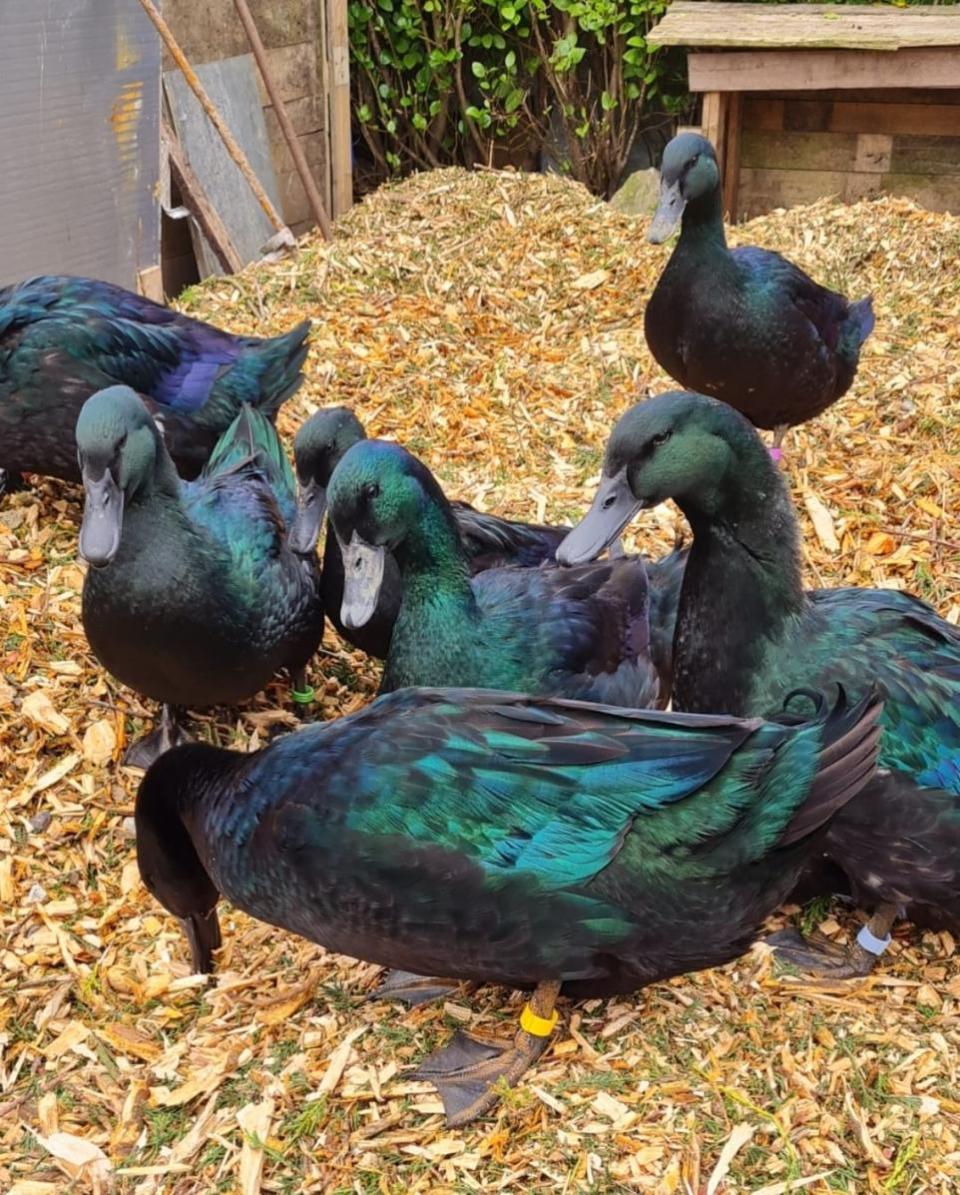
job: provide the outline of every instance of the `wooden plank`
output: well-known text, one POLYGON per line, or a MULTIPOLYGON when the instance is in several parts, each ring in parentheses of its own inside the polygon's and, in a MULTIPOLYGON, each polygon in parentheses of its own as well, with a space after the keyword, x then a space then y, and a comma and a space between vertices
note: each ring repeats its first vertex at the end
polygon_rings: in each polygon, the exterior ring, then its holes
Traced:
POLYGON ((931 176, 960 174, 960 137, 899 136, 892 139, 892 150, 890 162, 890 172, 898 174, 931 176))
MULTIPOLYGON (((195 72, 249 166, 264 195, 259 197, 179 70, 164 75, 164 85, 172 116, 172 121, 190 165, 230 234, 230 239, 244 263, 259 258, 261 247, 275 234, 279 196, 262 107, 259 100, 256 68, 251 53, 202 65, 195 72), (269 216, 261 199, 266 198, 274 214, 269 216)), ((195 246, 201 277, 218 272, 223 263, 219 254, 211 254, 201 240, 195 246)))
POLYGON ((203 235, 225 272, 235 273, 242 269, 244 264, 232 241, 230 235, 185 156, 179 141, 172 127, 163 119, 161 123, 161 143, 168 157, 171 171, 185 206, 189 208, 203 235))
POLYGON ((726 114, 727 108, 727 94, 718 92, 709 92, 703 96, 701 121, 703 129, 703 134, 713 145, 717 154, 718 160, 722 165, 724 150, 726 114))
POLYGON ((839 132, 960 136, 960 105, 918 105, 898 103, 850 103, 839 100, 828 104, 804 99, 785 101, 783 127, 788 130, 805 130, 822 129, 826 131, 839 132))
POLYGON ((730 95, 726 117, 725 142, 725 155, 722 164, 723 194, 723 205, 730 221, 737 219, 737 198, 741 152, 742 130, 742 94, 734 93, 730 95))
MULTIPOLYGON (((944 104, 960 104, 960 80, 956 89, 927 89, 922 87, 870 88, 846 88, 841 92, 831 89, 812 89, 805 94, 805 99, 834 101, 842 98, 845 102, 870 104, 879 102, 895 104, 925 105, 944 104)), ((789 100, 797 98, 794 92, 773 89, 764 93, 764 98, 789 100)))
POLYGON ((707 0, 675 0, 661 21, 646 35, 649 43, 662 45, 771 48, 781 47, 868 49, 888 53, 907 47, 960 46, 960 10, 939 5, 911 6, 908 11, 887 6, 878 7, 792 4, 763 5, 707 0))
POLYGON ((162 272, 161 265, 155 265, 138 271, 138 289, 140 294, 158 303, 164 303, 162 272))
POLYGON ((775 131, 784 129, 784 118, 785 100, 764 97, 756 98, 751 95, 744 95, 742 125, 744 129, 775 131))
POLYGON ((348 0, 325 0, 327 33, 329 117, 333 212, 335 217, 349 209, 353 202, 352 187, 352 156, 349 65, 348 0))
POLYGON ((949 175, 932 176, 892 173, 883 178, 883 189, 885 194, 912 199, 929 210, 960 213, 960 172, 949 175))
POLYGON ((953 48, 923 48, 888 53, 854 50, 774 50, 691 52, 688 56, 689 88, 696 92, 711 92, 868 88, 898 86, 914 81, 928 88, 956 88, 960 72, 960 52, 953 48))
POLYGON ((846 171, 854 168, 857 144, 857 134, 843 134, 747 130, 743 132, 742 163, 744 167, 758 169, 821 171, 846 171))
POLYGON ((858 174, 852 171, 814 171, 742 167, 738 197, 741 220, 778 208, 810 203, 824 197, 833 197, 848 202, 882 193, 884 176, 879 174, 858 174))

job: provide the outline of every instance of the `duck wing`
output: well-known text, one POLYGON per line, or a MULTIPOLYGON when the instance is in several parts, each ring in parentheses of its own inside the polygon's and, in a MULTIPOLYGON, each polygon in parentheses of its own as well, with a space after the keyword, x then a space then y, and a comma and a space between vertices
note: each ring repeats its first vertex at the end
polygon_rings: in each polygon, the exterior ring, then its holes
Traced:
POLYGON ((853 348, 853 363, 855 367, 859 347, 873 328, 872 305, 868 298, 852 305, 844 296, 815 282, 801 269, 778 253, 751 246, 733 249, 732 255, 738 267, 747 277, 751 288, 762 295, 788 302, 811 324, 821 344, 831 353, 846 357, 853 348))
POLYGON ((465 502, 452 502, 452 507, 464 547, 470 560, 471 570, 474 574, 493 568, 510 566, 535 567, 541 564, 555 564, 555 551, 568 532, 570 528, 519 522, 478 511, 465 502))
POLYGON ((272 423, 254 407, 245 405, 225 433, 221 436, 199 478, 183 487, 185 509, 189 517, 216 539, 236 549, 251 562, 279 554, 295 512, 296 481, 272 423))
POLYGON ((632 708, 656 707, 661 700, 659 679, 650 654, 646 569, 640 556, 594 562, 563 569, 547 568, 532 570, 502 568, 478 574, 472 581, 475 596, 483 611, 490 652, 514 656, 523 666, 534 656, 542 682, 537 691, 549 691, 566 697, 632 708))
MULTIPOLYGON (((817 829, 858 790, 872 771, 876 750, 876 704, 822 711, 808 724, 646 713, 478 690, 405 690, 382 698, 352 719, 280 740, 249 763, 235 815, 249 830, 258 876, 240 870, 225 892, 245 908, 354 955, 426 972, 521 980, 558 973, 567 979, 607 970, 600 956, 624 943, 672 882, 734 882, 738 869, 817 829), (644 896, 632 908, 629 892, 644 896)), ((695 916, 681 894, 672 904, 679 929, 688 931, 695 916)), ((215 826, 218 842, 241 838, 238 825, 215 826)), ((729 958, 728 941, 705 950, 729 958)))
MULTIPOLYGON (((921 789, 939 788, 960 798, 960 631, 920 599, 895 590, 846 589, 815 591, 811 596, 813 613, 822 620, 825 648, 831 662, 819 670, 824 679, 829 673, 852 690, 876 682, 884 692, 884 737, 879 766, 908 774, 921 789)), ((955 812, 960 831, 960 802, 955 812)))
POLYGON ((300 386, 309 320, 283 336, 266 339, 234 335, 108 283, 92 279, 45 275, 0 291, 0 338, 16 337, 16 350, 55 366, 58 375, 70 374, 70 367, 95 371, 99 388, 119 382, 128 385, 157 404, 223 428, 242 402, 252 402, 271 414, 300 386))

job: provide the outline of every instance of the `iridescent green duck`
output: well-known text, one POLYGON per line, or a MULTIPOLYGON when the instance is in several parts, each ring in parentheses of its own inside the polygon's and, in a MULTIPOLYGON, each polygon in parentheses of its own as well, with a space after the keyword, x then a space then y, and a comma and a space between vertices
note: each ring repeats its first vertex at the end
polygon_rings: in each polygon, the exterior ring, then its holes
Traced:
POLYGON ((674 644, 674 709, 759 716, 779 709, 787 693, 801 685, 825 690, 838 683, 856 698, 876 684, 885 700, 879 772, 876 778, 830 827, 825 853, 844 872, 858 901, 875 911, 857 946, 841 954, 781 939, 781 953, 799 965, 837 976, 864 974, 874 966, 899 908, 914 922, 960 933, 960 632, 918 598, 898 591, 851 588, 805 592, 802 584, 796 518, 783 480, 748 421, 726 404, 691 393, 667 393, 632 408, 616 423, 607 445, 602 480, 591 509, 557 553, 562 562, 576 564, 592 558, 621 533, 636 512, 672 497, 686 515, 695 536, 681 591, 674 644))
POLYGON ((767 914, 785 897, 832 817, 855 795, 874 770, 877 704, 819 709, 812 719, 741 720, 641 712, 494 692, 405 690, 382 697, 353 716, 284 736, 259 752, 245 755, 195 743, 163 755, 144 778, 136 802, 137 857, 145 886, 184 926, 196 969, 210 971, 221 936, 215 907, 222 895, 248 914, 338 951, 386 966, 535 990, 512 1042, 458 1033, 450 1045, 425 1059, 416 1073, 439 1087, 451 1125, 463 1124, 494 1107, 503 1081, 513 1086, 550 1043, 558 992, 579 998, 626 992, 663 978, 729 961, 748 948, 767 914))
POLYGON ((341 617, 346 627, 362 627, 377 611, 387 560, 392 554, 399 570, 402 594, 382 680, 382 692, 413 685, 465 685, 579 698, 636 708, 655 706, 661 699, 660 681, 651 659, 645 567, 641 559, 622 557, 573 570, 497 568, 473 576, 456 517, 436 480, 422 463, 396 444, 367 439, 352 446, 335 469, 328 490, 330 519, 343 556, 345 577, 341 617))
POLYGON ((142 767, 185 736, 175 713, 179 707, 235 704, 257 694, 281 668, 293 673, 295 693, 304 691, 303 670, 319 644, 323 623, 316 562, 301 559, 287 545, 287 528, 294 516, 295 482, 271 422, 247 404, 219 441, 199 480, 180 480, 155 422, 137 394, 121 385, 100 392, 85 402, 75 429, 85 496, 79 551, 90 566, 83 587, 82 613, 85 632, 98 661, 123 684, 164 705, 161 727, 128 750, 127 762, 142 767))

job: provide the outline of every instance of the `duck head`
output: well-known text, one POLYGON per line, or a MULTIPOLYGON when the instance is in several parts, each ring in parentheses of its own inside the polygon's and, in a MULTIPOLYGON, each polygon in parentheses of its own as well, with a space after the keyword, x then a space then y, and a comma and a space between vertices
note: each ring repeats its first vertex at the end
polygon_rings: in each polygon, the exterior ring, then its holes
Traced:
POLYGON ((345 627, 357 628, 366 625, 376 609, 383 578, 387 551, 400 557, 430 511, 440 510, 452 528, 454 519, 440 487, 423 464, 397 444, 367 439, 350 448, 334 471, 328 490, 330 519, 343 555, 345 581, 341 617, 345 627))
POLYGON ((178 919, 189 946, 193 971, 206 974, 213 970, 213 954, 222 944, 216 908, 220 895, 202 862, 188 828, 191 817, 199 813, 204 799, 239 756, 205 744, 191 743, 168 750, 148 769, 138 789, 135 810, 137 863, 145 886, 164 908, 178 919))
POLYGON ((294 453, 298 483, 298 500, 296 517, 290 533, 290 547, 300 555, 310 555, 315 551, 327 505, 327 488, 334 470, 341 459, 354 444, 365 439, 366 433, 361 423, 349 409, 341 406, 317 411, 300 427, 294 442, 294 453))
POLYGON ((120 547, 125 503, 151 478, 157 466, 158 455, 165 451, 154 421, 139 396, 128 386, 115 386, 97 392, 85 402, 75 427, 78 456, 85 493, 85 504, 79 539, 80 556, 94 567, 104 567, 112 561, 120 547))
POLYGON ((556 552, 559 563, 570 565, 593 559, 615 540, 637 512, 673 498, 690 519, 713 516, 730 501, 731 492, 737 489, 736 481, 744 470, 775 473, 768 456, 750 423, 726 403, 691 392, 666 392, 633 407, 616 422, 606 446, 601 481, 589 512, 564 540, 556 552))
POLYGON ((715 151, 710 141, 696 133, 682 133, 672 139, 665 148, 661 165, 659 203, 648 233, 648 241, 657 245, 668 239, 675 229, 688 203, 714 193, 719 188, 720 176, 715 151))

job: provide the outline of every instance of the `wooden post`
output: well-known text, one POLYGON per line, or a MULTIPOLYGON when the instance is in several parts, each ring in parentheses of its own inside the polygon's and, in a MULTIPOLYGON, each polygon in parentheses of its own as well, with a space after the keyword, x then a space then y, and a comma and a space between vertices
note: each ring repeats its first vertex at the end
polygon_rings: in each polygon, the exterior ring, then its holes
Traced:
POLYGON ((352 154, 349 61, 348 0, 326 0, 326 26, 327 78, 329 99, 328 118, 331 175, 332 183, 333 211, 335 216, 342 214, 352 205, 352 154))
POLYGON ((729 93, 725 134, 725 151, 721 165, 723 184, 723 205, 729 220, 734 221, 737 215, 737 197, 739 182, 743 98, 742 93, 729 93))
POLYGON ((725 147, 726 115, 729 93, 713 91, 704 93, 702 103, 702 118, 703 134, 713 145, 719 161, 723 162, 725 147))
POLYGON ((268 66, 265 50, 256 25, 246 0, 234 0, 235 7, 246 32, 266 90, 312 210, 314 218, 326 240, 330 240, 332 236, 330 221, 299 140, 291 122, 284 103, 276 87, 268 66))

